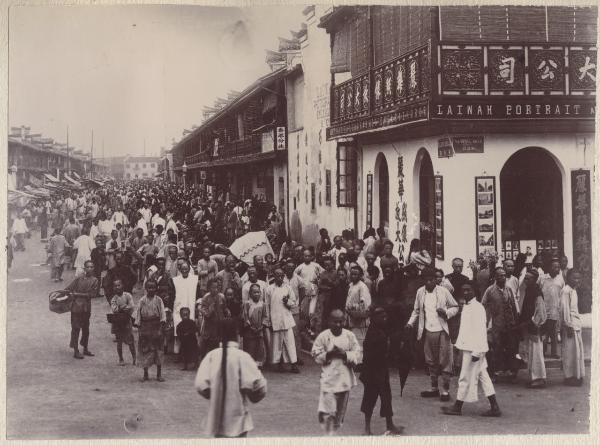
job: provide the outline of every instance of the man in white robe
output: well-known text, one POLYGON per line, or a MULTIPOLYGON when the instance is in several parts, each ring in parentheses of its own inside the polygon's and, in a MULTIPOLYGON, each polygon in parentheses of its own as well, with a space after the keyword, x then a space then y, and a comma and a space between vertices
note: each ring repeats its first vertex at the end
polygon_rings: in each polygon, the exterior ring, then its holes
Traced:
POLYGON ((581 276, 579 272, 573 269, 569 269, 567 273, 567 283, 561 291, 560 302, 561 350, 562 366, 565 378, 565 384, 569 386, 581 386, 585 375, 585 368, 583 344, 581 333, 581 321, 578 309, 578 297, 576 289, 580 286, 581 276))
POLYGON ((494 387, 487 370, 487 364, 485 356, 488 349, 487 336, 486 313, 484 307, 476 300, 472 284, 467 283, 462 286, 462 293, 466 301, 462 310, 459 334, 455 346, 462 351, 462 365, 458 385, 457 397, 454 405, 450 407, 442 407, 442 413, 449 415, 462 415, 462 407, 464 402, 476 402, 478 398, 478 387, 480 382, 484 393, 490 403, 490 409, 481 415, 487 417, 501 417, 501 412, 496 399, 494 387))
MULTIPOLYGON (((190 319, 195 320, 196 297, 198 286, 198 277, 194 274, 190 274, 190 264, 186 261, 181 265, 180 274, 173 279, 173 283, 175 288, 175 297, 173 309, 173 319, 175 331, 176 332, 177 325, 181 322, 180 311, 181 308, 186 307, 190 310, 190 319)), ((179 353, 179 339, 175 336, 175 343, 174 352, 179 353)))
POLYGON ((291 310, 297 303, 296 297, 290 286, 283 283, 284 275, 283 269, 279 268, 274 271, 275 279, 274 284, 270 285, 266 292, 266 299, 268 318, 268 323, 272 329, 271 347, 272 349, 271 359, 273 365, 278 364, 280 372, 283 372, 283 363, 291 363, 290 371, 294 373, 299 373, 299 369, 297 363, 297 354, 293 330, 295 323, 291 310))

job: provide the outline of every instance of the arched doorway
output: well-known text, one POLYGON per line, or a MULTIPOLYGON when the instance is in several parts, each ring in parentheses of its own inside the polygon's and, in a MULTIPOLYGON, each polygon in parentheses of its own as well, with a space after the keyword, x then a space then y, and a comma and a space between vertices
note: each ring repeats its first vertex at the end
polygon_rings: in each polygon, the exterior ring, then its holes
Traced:
POLYGON ((373 216, 378 216, 378 220, 374 220, 374 227, 384 227, 388 232, 389 226, 389 174, 388 165, 384 153, 379 153, 376 160, 375 166, 374 185, 374 199, 376 199, 376 208, 373 216))
POLYGON ((419 201, 419 221, 420 223, 419 234, 421 242, 421 248, 427 249, 433 257, 435 254, 435 247, 434 226, 435 222, 434 183, 434 172, 431 157, 427 151, 424 149, 418 153, 417 160, 419 167, 418 173, 419 201))
MULTIPOLYGON (((527 147, 516 152, 507 160, 500 173, 502 247, 505 257, 516 259, 517 253, 525 251, 527 245, 531 245, 532 253, 541 254, 546 261, 559 252, 563 252, 563 213, 562 174, 556 161, 547 150, 537 147, 527 147), (512 250, 512 255, 507 253, 512 250)), ((528 263, 533 258, 529 256, 528 263)))

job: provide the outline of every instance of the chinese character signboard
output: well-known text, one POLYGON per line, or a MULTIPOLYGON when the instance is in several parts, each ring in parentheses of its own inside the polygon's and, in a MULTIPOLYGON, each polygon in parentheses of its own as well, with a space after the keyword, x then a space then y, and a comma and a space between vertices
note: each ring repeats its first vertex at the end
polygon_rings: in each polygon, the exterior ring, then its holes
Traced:
POLYGON ((491 92, 497 91, 501 94, 506 91, 524 92, 525 88, 524 76, 525 60, 525 53, 524 49, 496 49, 494 46, 489 48, 488 56, 489 88, 491 92))
POLYGON ((571 185, 572 207, 573 229, 573 267, 579 271, 582 275, 581 285, 577 291, 579 299, 579 310, 586 313, 591 311, 592 295, 592 278, 591 217, 591 197, 590 170, 577 170, 571 172, 571 185))
POLYGON ((287 148, 286 141, 286 131, 285 127, 277 127, 276 136, 276 146, 277 150, 284 150, 287 148))
POLYGON ((437 259, 444 260, 444 235, 443 212, 443 180, 442 176, 434 176, 435 198, 434 200, 435 204, 435 255, 437 259))
POLYGON ((569 53, 569 70, 570 88, 572 92, 585 91, 595 91, 596 87, 596 74, 597 52, 595 51, 579 49, 571 49, 569 53))
POLYGON ((495 177, 491 176, 475 177, 475 198, 476 220, 476 251, 478 256, 487 252, 496 252, 496 220, 495 177))
POLYGON ((529 69, 530 85, 531 91, 565 91, 564 61, 564 49, 551 50, 535 49, 531 48, 529 52, 529 69))
POLYGON ((483 52, 479 49, 472 50, 462 49, 441 49, 441 66, 443 67, 441 80, 443 92, 479 91, 483 93, 484 86, 483 75, 484 67, 483 52))
POLYGON ((367 178, 367 216, 366 227, 368 228, 372 227, 372 213, 373 201, 372 203, 373 197, 373 175, 368 173, 367 178))

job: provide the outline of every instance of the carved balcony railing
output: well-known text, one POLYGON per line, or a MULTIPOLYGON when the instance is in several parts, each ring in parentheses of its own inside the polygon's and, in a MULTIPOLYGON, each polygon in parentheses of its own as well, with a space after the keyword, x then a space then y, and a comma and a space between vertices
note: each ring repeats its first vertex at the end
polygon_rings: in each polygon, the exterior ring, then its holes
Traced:
POLYGON ((220 144, 217 149, 215 154, 214 149, 189 156, 185 158, 187 166, 190 166, 201 163, 227 159, 253 154, 261 153, 261 149, 262 139, 261 134, 252 134, 243 139, 220 144))
POLYGON ((332 87, 331 123, 332 127, 398 109, 401 105, 415 102, 428 97, 431 87, 430 55, 428 46, 423 46, 404 55, 372 68, 366 73, 332 87))

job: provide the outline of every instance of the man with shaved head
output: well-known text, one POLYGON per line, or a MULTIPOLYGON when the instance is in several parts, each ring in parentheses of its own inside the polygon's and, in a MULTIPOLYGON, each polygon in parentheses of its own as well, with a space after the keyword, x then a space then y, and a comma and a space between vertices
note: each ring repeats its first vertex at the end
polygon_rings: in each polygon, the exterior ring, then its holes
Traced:
POLYGON ((362 351, 356 337, 351 331, 344 329, 345 315, 340 309, 334 309, 329 316, 329 328, 320 333, 315 340, 311 353, 317 364, 322 365, 318 411, 319 421, 329 435, 333 435, 342 425, 351 388, 357 385, 357 380, 352 367, 362 361, 362 351))

